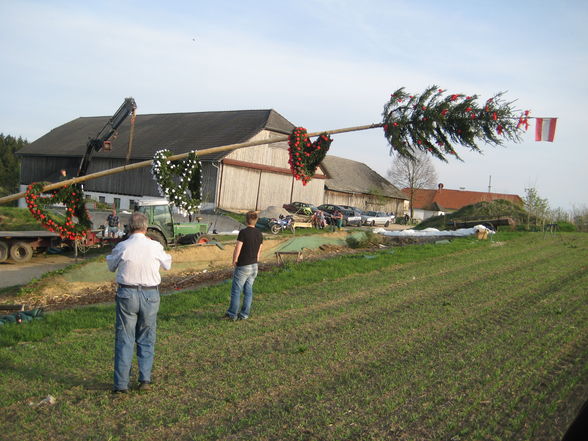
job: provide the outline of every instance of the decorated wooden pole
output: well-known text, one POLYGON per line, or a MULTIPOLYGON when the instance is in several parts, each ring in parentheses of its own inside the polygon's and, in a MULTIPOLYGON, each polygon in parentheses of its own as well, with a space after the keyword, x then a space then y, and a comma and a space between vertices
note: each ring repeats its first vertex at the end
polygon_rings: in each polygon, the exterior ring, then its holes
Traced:
POLYGON ((329 135, 366 130, 383 127, 385 136, 390 145, 390 154, 395 153, 412 159, 417 151, 425 152, 445 161, 448 154, 460 159, 455 147, 459 145, 474 151, 481 151, 477 143, 481 141, 492 146, 501 145, 506 141, 519 142, 521 131, 529 129, 529 111, 515 111, 512 102, 505 101, 501 92, 481 104, 477 103, 478 95, 449 94, 435 86, 430 86, 421 95, 408 94, 402 87, 393 93, 384 107, 382 122, 366 125, 309 133, 302 127, 295 128, 290 135, 278 136, 268 140, 259 140, 210 148, 173 155, 168 151, 158 151, 154 159, 135 163, 51 184, 32 183, 26 192, 0 198, 0 205, 26 196, 29 209, 42 222, 45 215, 41 207, 48 202, 63 201, 67 207, 67 217, 63 224, 43 222, 45 226, 59 232, 62 237, 79 238, 89 223, 82 203, 80 183, 101 177, 150 166, 157 181, 162 194, 184 211, 193 211, 198 198, 187 198, 183 195, 198 163, 196 155, 201 156, 260 145, 289 141, 289 163, 293 176, 305 185, 310 181, 317 167, 324 158, 332 141, 329 135), (63 188, 49 197, 42 197, 41 193, 63 188), (169 165, 173 161, 180 161, 185 159, 185 163, 175 166, 169 165), (79 227, 72 222, 71 215, 78 217, 79 227), (180 176, 180 186, 174 181, 173 176, 180 176), (75 196, 77 203, 67 201, 75 196), (309 137, 318 137, 313 143, 309 137))
MULTIPOLYGON (((137 169, 152 166, 154 160, 148 160, 140 162, 134 163, 70 179, 55 183, 44 185, 42 191, 47 191, 57 189, 69 185, 81 183, 89 180, 137 169)), ((199 150, 197 152, 199 156, 234 150, 242 148, 274 143, 288 141, 290 135, 283 135, 267 140, 260 140, 215 147, 199 150)), ((306 135, 310 137, 318 136, 322 134, 335 134, 365 130, 382 127, 381 123, 332 130, 310 133, 306 135)), ((22 192, 0 198, 0 204, 10 202, 24 197, 26 193, 22 192)), ((178 161, 186 158, 193 152, 187 152, 182 154, 172 155, 167 158, 170 161, 178 161)))

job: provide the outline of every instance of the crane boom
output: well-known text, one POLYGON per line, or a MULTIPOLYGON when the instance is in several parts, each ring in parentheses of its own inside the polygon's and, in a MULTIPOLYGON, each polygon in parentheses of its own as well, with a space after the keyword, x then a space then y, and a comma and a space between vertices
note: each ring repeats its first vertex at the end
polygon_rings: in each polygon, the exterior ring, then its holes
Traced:
POLYGON ((89 139, 86 145, 86 151, 79 167, 77 176, 84 176, 87 172, 93 152, 102 150, 109 139, 113 136, 120 125, 125 121, 128 116, 136 110, 137 106, 134 99, 131 97, 127 97, 123 103, 102 129, 98 133, 94 138, 89 139))

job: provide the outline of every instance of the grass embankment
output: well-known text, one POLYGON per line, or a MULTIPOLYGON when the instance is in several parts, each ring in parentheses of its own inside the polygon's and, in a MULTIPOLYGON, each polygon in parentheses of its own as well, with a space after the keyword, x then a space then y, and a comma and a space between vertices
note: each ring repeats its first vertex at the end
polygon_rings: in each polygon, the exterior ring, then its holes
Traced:
POLYGON ((25 208, 9 207, 0 207, 0 231, 17 231, 40 230, 45 230, 42 226, 32 215, 29 210, 25 208))
MULTIPOLYGON (((427 219, 417 225, 414 229, 436 228, 441 230, 450 229, 454 229, 451 222, 456 221, 488 220, 506 218, 511 218, 515 223, 517 229, 522 230, 541 231, 545 222, 538 218, 527 213, 524 208, 509 201, 500 199, 492 201, 485 201, 463 207, 456 211, 440 216, 435 216, 427 219)), ((560 231, 575 231, 574 225, 564 222, 558 222, 560 231)), ((511 227, 500 227, 498 229, 509 230, 511 227)))
POLYGON ((252 317, 248 322, 219 322, 228 302, 228 284, 162 298, 153 392, 114 399, 110 396, 114 315, 112 307, 97 307, 53 313, 43 322, 2 330, 5 345, 18 338, 31 341, 46 335, 42 341, 0 349, 2 376, 0 387, 0 423, 5 439, 273 439, 277 440, 354 439, 489 439, 546 440, 559 439, 588 393, 588 235, 551 236, 518 235, 501 244, 461 240, 443 245, 418 246, 302 264, 259 275, 252 317), (28 406, 27 401, 37 402, 50 393, 58 399, 54 406, 28 406))

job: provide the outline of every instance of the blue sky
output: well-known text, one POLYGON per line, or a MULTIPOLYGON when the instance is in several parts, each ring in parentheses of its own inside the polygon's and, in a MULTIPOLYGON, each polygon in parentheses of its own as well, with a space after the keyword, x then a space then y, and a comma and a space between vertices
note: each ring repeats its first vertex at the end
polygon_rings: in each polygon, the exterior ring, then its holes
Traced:
MULTIPOLYGON (((530 109, 532 116, 559 117, 555 143, 534 142, 531 129, 520 143, 485 149, 482 155, 459 151, 466 162, 433 160, 440 180, 448 188, 486 191, 492 175, 492 191, 523 195, 526 187, 535 187, 554 209, 588 206, 587 152, 585 139, 588 60, 588 1, 566 1, 369 1, 318 0, 312 1, 103 1, 99 2, 0 0, 2 63, 0 78, 4 99, 0 111, 0 132, 34 140, 56 127, 80 116, 111 115, 128 95, 136 99, 139 113, 160 113, 273 108, 295 124, 316 131, 380 122, 382 109, 391 92, 403 86, 417 94, 433 83, 453 93, 478 94, 484 99, 502 90, 522 109, 530 109)), ((330 154, 362 161, 384 176, 392 161, 381 129, 336 136, 330 154)))

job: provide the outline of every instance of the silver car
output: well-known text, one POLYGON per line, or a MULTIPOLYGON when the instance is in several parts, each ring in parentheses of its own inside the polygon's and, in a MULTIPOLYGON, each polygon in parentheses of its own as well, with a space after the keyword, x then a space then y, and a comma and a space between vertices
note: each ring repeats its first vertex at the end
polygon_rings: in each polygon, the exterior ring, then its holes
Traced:
POLYGON ((392 221, 393 221, 394 217, 393 215, 390 215, 383 212, 367 211, 361 216, 363 225, 369 225, 371 226, 382 225, 387 228, 392 221))

